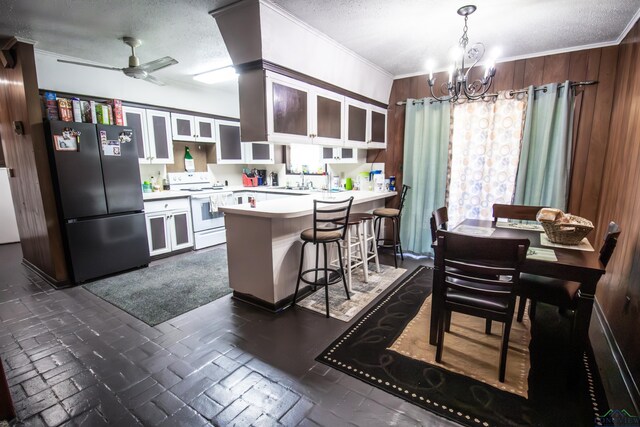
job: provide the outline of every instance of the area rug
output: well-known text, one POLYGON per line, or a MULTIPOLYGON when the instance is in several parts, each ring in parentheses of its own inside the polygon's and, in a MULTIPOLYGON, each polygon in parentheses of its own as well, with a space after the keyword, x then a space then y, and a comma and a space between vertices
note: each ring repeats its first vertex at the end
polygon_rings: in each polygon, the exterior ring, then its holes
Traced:
POLYGON ((217 299, 231 292, 228 279, 227 257, 226 244, 210 249, 178 256, 161 262, 152 266, 100 280, 84 285, 85 289, 134 316, 151 326, 158 324, 217 299))
MULTIPOLYGON (((370 269, 367 283, 364 282, 364 275, 361 269, 352 273, 352 283, 349 300, 346 299, 346 294, 342 281, 329 287, 330 317, 347 322, 354 318, 358 314, 372 301, 388 288, 406 272, 406 269, 380 265, 380 274, 370 269)), ((325 291, 324 287, 318 287, 316 291, 295 304, 299 306, 326 315, 325 291)))
POLYGON ((498 379, 499 358, 502 336, 502 323, 493 322, 491 335, 485 334, 485 319, 460 313, 452 313, 450 332, 445 334, 442 363, 435 362, 436 346, 430 345, 424 326, 430 323, 432 299, 430 295, 422 305, 417 314, 407 325, 398 338, 389 348, 405 356, 425 362, 474 379, 511 393, 527 398, 528 384, 528 377, 530 366, 529 343, 531 339, 530 330, 530 321, 526 310, 522 323, 517 322, 514 317, 510 333, 505 382, 501 383, 498 379))
MULTIPOLYGON (((420 266, 366 311, 360 318, 315 359, 316 360, 401 398, 424 409, 467 426, 519 426, 524 425, 547 426, 592 426, 598 423, 596 417, 607 412, 608 406, 591 348, 587 348, 576 380, 571 383, 568 377, 570 361, 566 356, 568 352, 568 321, 557 314, 557 308, 538 303, 536 319, 531 328, 530 357, 531 368, 528 377, 528 398, 498 388, 440 366, 410 357, 389 349, 420 310, 431 292, 433 269, 420 266)), ((422 326, 425 336, 429 330, 428 322, 422 326)), ((450 353, 444 352, 443 362, 450 353)))

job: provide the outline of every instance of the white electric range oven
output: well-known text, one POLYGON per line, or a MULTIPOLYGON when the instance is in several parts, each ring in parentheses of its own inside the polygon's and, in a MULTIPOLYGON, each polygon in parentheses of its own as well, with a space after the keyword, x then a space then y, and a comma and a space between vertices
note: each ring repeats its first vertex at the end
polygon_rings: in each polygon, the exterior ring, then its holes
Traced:
POLYGON ((232 191, 225 191, 225 187, 212 185, 209 180, 209 174, 205 172, 199 172, 185 173, 167 173, 171 190, 181 190, 189 193, 194 237, 194 249, 200 249, 226 242, 226 231, 224 225, 224 214, 218 211, 216 207, 235 204, 232 191))

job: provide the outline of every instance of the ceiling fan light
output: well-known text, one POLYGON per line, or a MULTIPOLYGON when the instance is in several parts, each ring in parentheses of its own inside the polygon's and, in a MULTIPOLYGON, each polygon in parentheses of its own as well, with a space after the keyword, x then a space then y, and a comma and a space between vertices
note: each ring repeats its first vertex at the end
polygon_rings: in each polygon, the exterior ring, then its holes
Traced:
POLYGON ((208 84, 213 84, 230 80, 237 79, 238 75, 232 65, 225 67, 209 71, 192 76, 194 80, 208 84))

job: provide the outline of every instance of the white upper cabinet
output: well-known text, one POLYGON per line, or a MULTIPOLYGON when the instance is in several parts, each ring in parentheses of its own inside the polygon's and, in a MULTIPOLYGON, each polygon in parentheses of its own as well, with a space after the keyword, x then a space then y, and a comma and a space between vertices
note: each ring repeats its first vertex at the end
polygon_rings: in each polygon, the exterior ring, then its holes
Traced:
POLYGON ((366 160, 361 150, 350 147, 321 147, 321 158, 322 162, 333 164, 340 163, 356 163, 363 162, 366 160))
POLYGON ((166 112, 127 106, 123 106, 124 125, 133 129, 138 150, 139 163, 143 163, 160 164, 173 163, 173 145, 171 135, 170 113, 166 112))
POLYGON ((386 149, 387 123, 387 110, 376 106, 347 98, 346 101, 346 122, 347 132, 346 145, 361 148, 367 148, 386 149))
POLYGON ((315 88, 311 93, 311 104, 312 126, 314 137, 313 142, 323 145, 342 145, 345 139, 345 97, 326 90, 315 88))
POLYGON ((240 124, 236 122, 220 120, 215 120, 216 130, 219 140, 216 144, 216 159, 218 164, 235 164, 244 163, 244 144, 241 143, 240 138, 240 124))
POLYGON ((267 132, 269 141, 283 143, 311 143, 314 135, 312 127, 311 101, 310 86, 289 78, 271 75, 266 77, 267 132))
POLYGON ((211 118, 177 113, 171 113, 171 126, 173 139, 179 141, 186 141, 204 143, 213 143, 217 141, 217 136, 216 131, 215 120, 211 118))
POLYGON ((275 150, 274 144, 264 143, 244 143, 243 146, 244 159, 244 163, 255 164, 275 164, 275 150))
POLYGON ((385 149, 387 148, 387 110, 376 106, 370 106, 369 111, 369 126, 368 148, 385 149))

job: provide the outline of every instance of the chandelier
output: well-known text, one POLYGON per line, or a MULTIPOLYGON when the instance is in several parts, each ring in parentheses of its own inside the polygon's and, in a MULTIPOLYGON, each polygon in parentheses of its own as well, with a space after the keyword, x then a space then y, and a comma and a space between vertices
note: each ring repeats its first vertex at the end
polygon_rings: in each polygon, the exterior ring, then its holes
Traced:
POLYGON ((485 46, 481 43, 475 43, 468 47, 469 41, 468 34, 468 17, 477 9, 475 5, 467 5, 458 9, 457 13, 461 16, 464 16, 464 24, 462 37, 459 39, 458 46, 454 62, 449 69, 449 78, 448 82, 441 85, 441 90, 447 94, 439 97, 434 94, 435 79, 433 75, 432 67, 430 67, 428 82, 429 87, 432 97, 440 101, 449 101, 454 102, 463 97, 468 99, 475 100, 482 98, 487 92, 492 84, 495 73, 495 60, 490 60, 487 64, 483 78, 469 81, 469 75, 471 70, 482 58, 485 52, 485 46))

